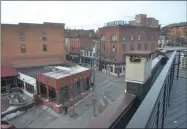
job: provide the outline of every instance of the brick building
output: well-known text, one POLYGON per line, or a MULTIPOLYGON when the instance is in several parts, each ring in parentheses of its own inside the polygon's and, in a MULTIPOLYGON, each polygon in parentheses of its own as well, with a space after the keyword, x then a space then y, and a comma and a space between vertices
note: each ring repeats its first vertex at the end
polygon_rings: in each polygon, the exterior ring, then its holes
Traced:
POLYGON ((64 48, 65 44, 64 35, 64 23, 48 23, 44 22, 43 24, 20 23, 18 24, 1 24, 2 40, 1 46, 2 48, 1 55, 1 59, 2 61, 7 60, 15 67, 24 67, 35 66, 51 64, 57 64, 65 62, 65 52, 64 48))
POLYGON ((183 22, 185 23, 170 24, 172 25, 167 26, 167 32, 168 36, 181 37, 187 38, 187 22, 183 22))
POLYGON ((109 71, 109 73, 113 75, 117 75, 118 71, 122 76, 124 74, 125 56, 125 52, 136 50, 151 51, 156 51, 156 49, 158 45, 158 38, 159 28, 148 27, 138 26, 134 26, 129 24, 126 24, 122 25, 108 26, 100 28, 99 29, 99 34, 101 43, 100 46, 100 67, 99 69, 106 72, 109 71))
POLYGON ((91 69, 85 68, 80 66, 70 67, 57 66, 52 68, 52 71, 40 73, 41 72, 38 73, 36 78, 39 98, 39 102, 53 109, 55 112, 60 113, 63 111, 63 107, 66 106, 70 107, 71 106, 80 100, 85 97, 91 92, 90 87, 91 89, 91 78, 92 74, 91 69))
POLYGON ((91 42, 93 42, 90 38, 78 35, 77 36, 71 37, 70 38, 70 51, 69 58, 74 61, 78 63, 80 62, 80 53, 81 53, 80 49, 81 47, 86 45, 90 43, 91 42))
POLYGON ((135 20, 130 21, 128 22, 132 25, 143 26, 156 27, 156 29, 159 25, 159 21, 154 18, 150 17, 146 17, 148 16, 145 14, 138 14, 135 16, 135 20))

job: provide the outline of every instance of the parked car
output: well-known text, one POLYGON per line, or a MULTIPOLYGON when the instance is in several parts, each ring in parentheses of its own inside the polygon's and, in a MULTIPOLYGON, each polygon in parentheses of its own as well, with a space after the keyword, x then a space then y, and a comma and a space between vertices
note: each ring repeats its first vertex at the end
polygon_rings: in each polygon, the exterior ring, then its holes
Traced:
POLYGON ((16 129, 16 127, 14 125, 7 121, 1 121, 1 129, 16 129))

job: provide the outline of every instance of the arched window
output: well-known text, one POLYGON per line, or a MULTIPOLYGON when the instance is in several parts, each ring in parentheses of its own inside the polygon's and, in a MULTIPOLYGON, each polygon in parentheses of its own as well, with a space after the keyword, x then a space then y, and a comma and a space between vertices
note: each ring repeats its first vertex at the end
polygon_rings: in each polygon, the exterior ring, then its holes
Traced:
POLYGON ((116 41, 117 40, 117 36, 115 35, 112 36, 112 41, 116 41))
POLYGON ((105 41, 106 40, 105 36, 102 36, 101 39, 101 41, 105 41))

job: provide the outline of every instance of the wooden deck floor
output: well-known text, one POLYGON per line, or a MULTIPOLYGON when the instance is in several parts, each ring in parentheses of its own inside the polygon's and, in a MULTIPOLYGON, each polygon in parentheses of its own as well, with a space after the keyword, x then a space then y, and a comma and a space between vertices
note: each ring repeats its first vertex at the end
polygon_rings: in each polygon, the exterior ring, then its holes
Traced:
MULTIPOLYGON (((167 115, 164 123, 164 128, 187 128, 187 70, 182 70, 181 68, 179 72, 179 76, 178 81, 175 77, 174 82, 172 88, 170 99, 170 107, 168 109, 167 115)), ((176 74, 176 71, 175 72, 176 74)))

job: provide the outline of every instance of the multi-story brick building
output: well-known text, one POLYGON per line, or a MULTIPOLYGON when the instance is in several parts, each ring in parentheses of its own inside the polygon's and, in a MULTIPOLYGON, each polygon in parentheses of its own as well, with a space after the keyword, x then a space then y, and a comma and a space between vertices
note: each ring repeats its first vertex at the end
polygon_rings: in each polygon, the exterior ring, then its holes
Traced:
POLYGON ((70 52, 69 57, 74 61, 78 63, 80 62, 80 54, 81 50, 80 52, 80 47, 90 43, 91 42, 93 42, 90 38, 81 36, 79 35, 77 35, 73 37, 70 37, 70 52))
POLYGON ((172 24, 167 26, 167 29, 168 33, 167 31, 168 36, 181 37, 187 38, 187 22, 182 23, 172 24))
POLYGON ((66 55, 67 59, 68 59, 70 52, 71 54, 70 49, 70 38, 72 38, 72 40, 75 40, 75 37, 79 37, 77 36, 83 37, 89 39, 97 39, 97 37, 98 37, 96 32, 92 29, 88 30, 78 29, 67 29, 69 28, 65 29, 65 43, 66 55))
POLYGON ((143 26, 156 27, 156 29, 159 25, 159 21, 154 18, 150 17, 146 17, 148 16, 145 14, 138 14, 135 16, 135 20, 130 21, 128 22, 132 25, 143 26))
POLYGON ((136 50, 152 51, 156 51, 156 49, 158 45, 158 38, 159 28, 152 27, 134 26, 129 24, 125 24, 123 25, 107 26, 100 28, 99 27, 100 45, 100 67, 99 69, 103 71, 108 71, 111 73, 109 74, 117 75, 118 71, 121 75, 124 74, 125 56, 124 52, 126 52, 136 50))
POLYGON ((43 24, 20 23, 18 24, 1 24, 2 39, 1 48, 2 46, 1 57, 2 61, 7 60, 15 67, 22 67, 35 66, 53 64, 57 64, 65 62, 65 52, 64 48, 65 44, 64 35, 64 23, 48 23, 44 22, 43 24))

